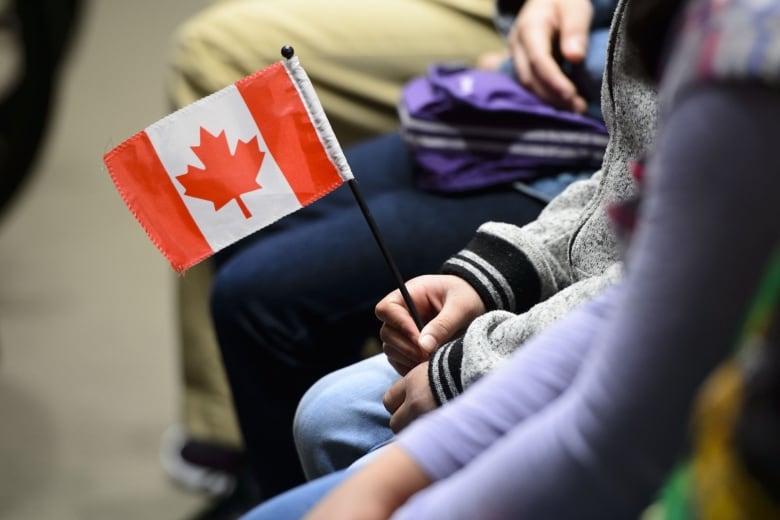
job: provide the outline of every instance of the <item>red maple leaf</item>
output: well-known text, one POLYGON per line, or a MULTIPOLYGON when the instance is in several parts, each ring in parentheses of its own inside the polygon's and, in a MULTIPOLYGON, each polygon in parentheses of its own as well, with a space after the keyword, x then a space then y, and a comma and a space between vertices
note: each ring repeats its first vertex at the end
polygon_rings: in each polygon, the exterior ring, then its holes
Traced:
POLYGON ((224 129, 217 137, 200 127, 200 144, 190 148, 204 164, 203 168, 188 164, 187 172, 176 177, 185 188, 185 195, 196 198, 213 202, 215 210, 219 210, 232 200, 236 200, 246 219, 252 216, 240 197, 242 194, 262 188, 256 179, 265 154, 259 147, 257 136, 246 142, 238 141, 235 152, 231 155, 224 129))

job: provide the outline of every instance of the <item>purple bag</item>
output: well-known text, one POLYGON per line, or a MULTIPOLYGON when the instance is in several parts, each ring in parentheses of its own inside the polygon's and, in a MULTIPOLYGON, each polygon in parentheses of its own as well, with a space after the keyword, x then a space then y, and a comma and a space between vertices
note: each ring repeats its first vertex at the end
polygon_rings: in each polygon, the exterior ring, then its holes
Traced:
POLYGON ((522 180, 528 181, 557 173, 594 170, 600 167, 608 139, 606 127, 599 119, 551 108, 506 74, 461 67, 433 65, 425 76, 413 79, 404 88, 399 106, 402 134, 420 168, 418 184, 423 189, 446 192, 459 192, 522 180))

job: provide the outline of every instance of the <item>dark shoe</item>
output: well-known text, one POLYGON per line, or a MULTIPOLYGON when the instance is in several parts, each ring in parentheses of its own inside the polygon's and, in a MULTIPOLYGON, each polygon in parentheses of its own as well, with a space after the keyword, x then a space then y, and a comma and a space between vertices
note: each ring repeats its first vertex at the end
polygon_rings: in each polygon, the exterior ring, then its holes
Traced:
POLYGON ((202 492, 215 497, 224 497, 229 495, 234 491, 238 474, 244 461, 243 452, 234 448, 216 443, 196 440, 187 436, 182 428, 178 426, 173 426, 166 431, 162 439, 160 455, 162 466, 171 479, 183 487, 193 491, 202 492))

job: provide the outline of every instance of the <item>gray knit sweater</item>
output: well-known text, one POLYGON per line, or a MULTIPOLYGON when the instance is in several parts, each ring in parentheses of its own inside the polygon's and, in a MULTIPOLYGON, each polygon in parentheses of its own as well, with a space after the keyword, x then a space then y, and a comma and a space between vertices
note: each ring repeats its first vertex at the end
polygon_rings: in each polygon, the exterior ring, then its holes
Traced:
POLYGON ((633 196, 636 189, 628 169, 629 162, 641 156, 648 147, 655 132, 657 112, 654 87, 641 80, 633 50, 625 43, 620 21, 625 14, 625 3, 621 2, 614 14, 612 30, 618 32, 611 37, 602 90, 602 109, 610 135, 602 169, 589 179, 575 183, 552 201, 535 222, 522 227, 507 223, 491 222, 482 225, 468 246, 446 262, 441 272, 463 277, 478 291, 489 312, 474 321, 462 338, 442 346, 431 358, 429 369, 430 384, 439 403, 448 401, 504 361, 529 338, 542 330, 619 278, 621 252, 605 211, 607 204, 633 196), (624 120, 633 121, 633 125, 619 124, 624 120))

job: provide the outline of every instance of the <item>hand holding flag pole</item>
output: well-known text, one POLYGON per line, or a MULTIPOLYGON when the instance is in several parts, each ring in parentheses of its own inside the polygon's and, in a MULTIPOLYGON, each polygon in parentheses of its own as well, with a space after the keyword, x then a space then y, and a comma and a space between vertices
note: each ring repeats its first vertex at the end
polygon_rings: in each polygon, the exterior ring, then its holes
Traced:
POLYGON ((422 330, 422 323, 400 274, 372 217, 311 83, 290 46, 284 46, 281 54, 286 58, 169 115, 126 140, 104 155, 104 163, 123 200, 151 239, 177 272, 182 272, 220 250, 326 195, 344 183, 348 183, 390 268, 417 327, 422 330))
MULTIPOLYGON (((407 289, 403 278, 394 260, 370 211, 360 190, 356 179, 350 178, 347 182, 376 241, 389 267, 412 317, 419 331, 423 329, 423 323, 407 289)), ((294 56, 294 49, 291 45, 286 45, 281 48, 281 53, 284 58, 288 60, 294 56)))

